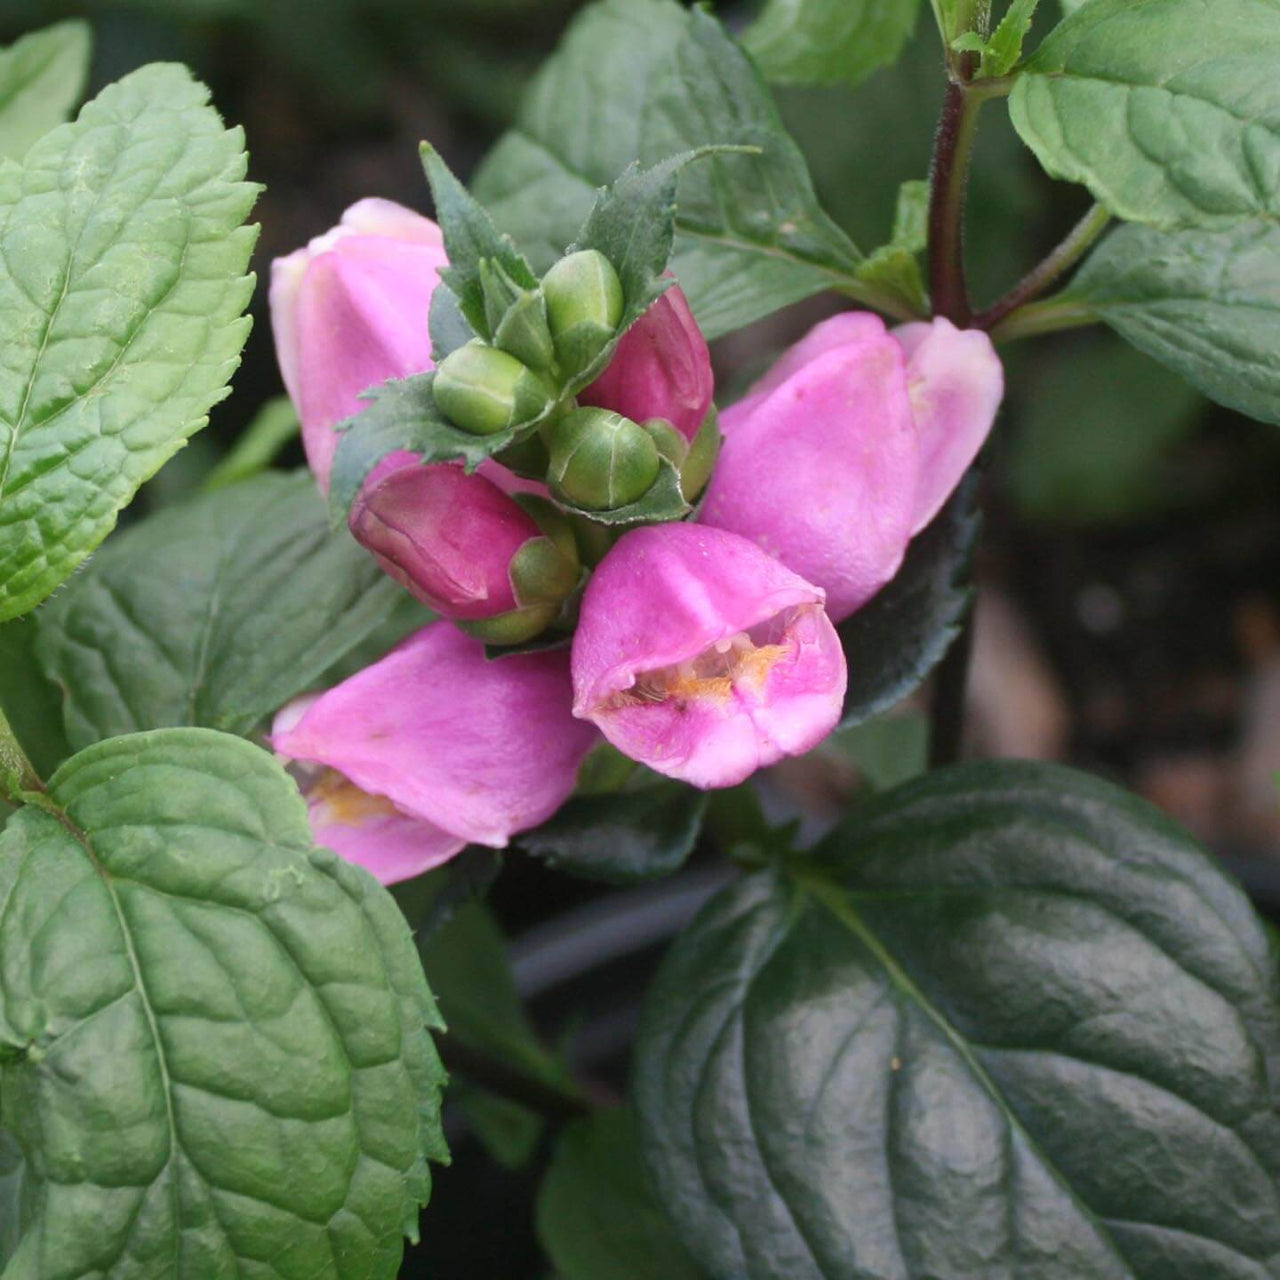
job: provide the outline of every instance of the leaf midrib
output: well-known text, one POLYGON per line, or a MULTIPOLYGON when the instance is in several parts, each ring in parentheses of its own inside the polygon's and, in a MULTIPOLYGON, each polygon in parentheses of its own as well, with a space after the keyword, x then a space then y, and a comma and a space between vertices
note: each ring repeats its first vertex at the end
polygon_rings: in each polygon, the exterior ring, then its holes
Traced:
POLYGON ((1044 1168, 1083 1215, 1095 1225, 1100 1239, 1112 1253, 1114 1259, 1133 1280, 1140 1280, 1114 1242, 1106 1221, 1086 1204, 1008 1104, 995 1082, 974 1054, 968 1042, 939 1009, 928 999, 838 887, 817 877, 796 877, 800 891, 825 909, 857 939, 879 964, 895 990, 914 1004, 938 1029, 997 1107, 1010 1129, 1018 1132, 1044 1168))

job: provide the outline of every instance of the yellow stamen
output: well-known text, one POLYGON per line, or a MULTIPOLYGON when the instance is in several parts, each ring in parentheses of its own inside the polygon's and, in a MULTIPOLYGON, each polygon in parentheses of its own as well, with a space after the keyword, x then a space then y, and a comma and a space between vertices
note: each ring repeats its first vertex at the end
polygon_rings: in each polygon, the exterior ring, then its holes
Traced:
POLYGON ((330 769, 325 771, 310 790, 308 799, 324 807, 326 819, 340 825, 356 826, 376 818, 393 815, 398 811, 387 797, 373 795, 364 791, 338 771, 330 769))

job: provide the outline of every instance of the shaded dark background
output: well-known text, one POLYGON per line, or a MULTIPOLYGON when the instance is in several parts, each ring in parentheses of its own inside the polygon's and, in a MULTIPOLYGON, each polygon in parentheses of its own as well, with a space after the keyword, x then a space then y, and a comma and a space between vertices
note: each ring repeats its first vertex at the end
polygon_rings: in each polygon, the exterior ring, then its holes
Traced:
MULTIPOLYGON (((1009 398, 986 456, 986 511, 969 746, 972 753, 1061 759, 1114 778, 1179 818, 1238 871, 1264 907, 1280 898, 1280 505, 1280 432, 1214 406, 1103 330, 1089 330, 1008 348, 1009 398)), ((522 88, 579 6, 571 0, 0 0, 0 43, 65 15, 90 18, 97 39, 91 91, 149 60, 182 60, 209 84, 225 118, 246 128, 260 199, 254 327, 232 397, 216 409, 210 426, 148 486, 132 515, 185 494, 280 386, 265 305, 269 261, 331 226, 353 200, 376 194, 430 212, 416 144, 428 137, 464 178, 514 115, 522 88)), ((513 856, 492 898, 517 943, 517 974, 545 1031, 554 1038, 575 1020, 578 1063, 620 1089, 636 1006, 664 935, 677 927, 718 874, 704 865, 664 886, 620 897, 550 874, 513 856)), ((901 63, 854 89, 779 90, 784 117, 807 156, 825 207, 866 250, 887 238, 898 183, 925 176, 942 82, 940 52, 923 6, 916 39, 901 63)), ((439 1173, 421 1248, 410 1252, 404 1274, 466 1280, 547 1275, 529 1226, 536 1171, 503 1172, 459 1133, 453 1169, 439 1173)), ((985 112, 970 206, 968 264, 978 301, 990 301, 1055 243, 1088 204, 1079 190, 1048 182, 1018 143, 999 104, 985 112)), ((911 710, 894 733, 826 749, 776 772, 766 785, 773 804, 821 822, 869 780, 910 770, 920 713, 911 710)), ((729 393, 837 304, 815 298, 718 343, 720 385, 729 393)), ((722 4, 717 11, 731 26, 749 21, 752 5, 722 4)))

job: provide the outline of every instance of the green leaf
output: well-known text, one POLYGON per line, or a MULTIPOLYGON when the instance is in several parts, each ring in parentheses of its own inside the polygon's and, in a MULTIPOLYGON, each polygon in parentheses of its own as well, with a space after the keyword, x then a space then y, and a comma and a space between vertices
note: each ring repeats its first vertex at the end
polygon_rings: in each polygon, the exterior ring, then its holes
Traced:
POLYGON ((880 291, 898 296, 905 306, 922 314, 928 310, 928 299, 918 257, 927 247, 927 229, 930 198, 930 184, 923 180, 910 180, 900 186, 890 242, 870 254, 856 271, 858 278, 877 287, 880 291))
POLYGON ((890 709, 917 688, 944 656, 961 627, 971 602, 970 567, 982 520, 976 506, 976 478, 970 477, 960 487, 932 523, 911 542, 905 561, 891 582, 837 628, 848 664, 848 686, 840 727, 848 728, 890 709))
POLYGON ((1128 226, 1113 232, 1094 252, 1061 299, 1085 306, 1138 348, 1177 372, 1212 399, 1267 423, 1280 423, 1280 367, 1275 356, 1280 347, 1280 229, 1275 222, 1258 220, 1223 230, 1166 232, 1128 226))
POLYGON ((473 183, 499 225, 513 234, 541 269, 559 256, 590 209, 597 187, 610 183, 636 159, 644 166, 706 145, 758 146, 759 155, 720 154, 684 170, 679 183, 676 249, 671 267, 708 336, 717 336, 824 288, 861 289, 855 273, 862 255, 819 206, 802 156, 782 127, 768 91, 751 62, 712 16, 665 0, 604 0, 583 11, 527 93, 514 131, 502 138, 473 183))
MULTIPOLYGON (((542 1043, 523 1008, 507 954, 507 941, 492 914, 482 902, 474 901, 462 906, 422 949, 423 964, 452 1039, 541 1082, 574 1094, 577 1087, 562 1061, 542 1043)), ((473 1085, 460 1099, 480 1139, 499 1163, 517 1168, 530 1158, 543 1130, 542 1118, 527 1109, 501 1099, 473 1085)), ((465 1065, 453 1069, 465 1079, 465 1065)))
POLYGON ((563 1280, 699 1280, 704 1274, 684 1250, 650 1188, 640 1156, 638 1125, 630 1110, 616 1110, 573 1122, 562 1131, 539 1192, 536 1223, 539 1240, 563 1280))
POLYGON ((257 228, 243 226, 257 189, 243 180, 246 162, 241 130, 226 130, 207 102, 209 92, 180 67, 157 63, 105 89, 77 118, 34 143, 23 164, 0 163, 0 562, 0 620, 19 615, 48 595, 105 537, 134 490, 205 424, 210 407, 223 397, 250 325, 243 315, 254 281, 244 273, 257 228))
POLYGON ((649 1170, 685 1245, 715 1278, 945 1277, 949 1280, 1169 1280, 1173 1277, 1267 1280, 1280 1253, 1280 1013, 1267 938, 1244 895, 1181 830, 1143 802, 1075 771, 1026 763, 987 763, 938 772, 875 801, 832 833, 797 879, 772 870, 751 876, 713 898, 666 959, 647 1003, 639 1041, 636 1086, 649 1170))
POLYGON ((546 861, 553 868, 589 879, 616 884, 634 884, 664 876, 679 869, 694 851, 707 805, 707 795, 679 783, 660 781, 654 785, 628 792, 582 795, 570 800, 556 815, 540 827, 523 833, 516 839, 522 848, 546 861))
POLYGON ((994 32, 987 39, 974 31, 966 32, 952 42, 952 49, 961 52, 975 52, 981 55, 979 78, 1004 76, 1012 70, 1021 58, 1023 46, 1030 29, 1039 0, 1011 0, 1009 7, 994 32))
POLYGON ((429 331, 432 338, 432 361, 438 366, 450 353, 473 339, 476 334, 462 313, 458 298, 448 286, 440 282, 432 292, 429 308, 429 331))
POLYGON ((49 130, 65 121, 83 94, 88 73, 92 41, 89 26, 81 21, 64 21, 26 35, 7 49, 0 50, 0 159, 21 160, 32 144, 49 130))
POLYGON ((829 745, 853 761, 868 786, 876 791, 888 790, 925 772, 928 765, 929 721, 923 712, 912 709, 899 714, 880 716, 835 733, 828 740, 829 745))
POLYGON ((60 689, 46 677, 37 660, 35 649, 37 634, 35 617, 26 617, 0 625, 0 708, 40 778, 47 777, 72 751, 64 730, 60 689))
POLYGON ((316 681, 332 663, 373 632, 403 593, 347 534, 330 535, 324 505, 308 472, 270 473, 164 511, 114 537, 81 574, 39 612, 38 654, 48 675, 63 691, 67 731, 76 747, 137 730, 196 724, 242 734, 316 681))
POLYGON ((405 917, 422 950, 462 907, 475 898, 484 898, 502 869, 502 853, 486 847, 471 845, 443 865, 409 880, 391 885, 390 891, 405 917))
POLYGON ((1170 446, 1186 437, 1200 418, 1205 403, 1190 386, 1102 329, 1037 354, 1023 381, 1024 399, 1014 419, 1008 458, 1012 497, 1029 518, 1079 525, 1147 517, 1185 496, 1171 480, 1166 458, 1170 446))
POLYGON ((206 492, 252 478, 268 468, 283 448, 299 435, 301 425, 289 397, 282 395, 271 398, 262 405, 228 454, 207 474, 201 487, 206 492))
POLYGON ((743 43, 769 80, 783 84, 857 84, 873 72, 896 61, 915 25, 919 0, 769 0, 758 19, 743 35, 743 43))
POLYGON ((406 928, 392 900, 368 874, 313 846, 304 805, 287 773, 268 754, 242 740, 190 728, 116 738, 73 757, 51 780, 50 795, 67 819, 25 808, 0 833, 0 883, 6 914, 0 950, 0 1107, 27 1165, 18 1244, 5 1278, 271 1275, 282 1280, 390 1280, 431 1188, 427 1158, 446 1158, 438 1117, 443 1074, 426 1028, 441 1025, 406 928))
POLYGON ((476 334, 490 340, 492 333, 486 313, 480 264, 485 258, 499 263, 517 285, 529 289, 537 288, 538 280, 509 237, 498 233, 489 216, 456 178, 435 149, 425 142, 421 146, 421 157, 435 202, 437 218, 443 234, 450 265, 441 272, 441 278, 450 289, 462 314, 476 334))
POLYGON ((1010 101, 1011 119, 1050 175, 1084 184, 1112 213, 1128 220, 1169 228, 1194 225, 1220 227, 1242 218, 1280 215, 1280 78, 1280 4, 1273 0, 1091 0, 1048 35, 1019 77, 1010 101))

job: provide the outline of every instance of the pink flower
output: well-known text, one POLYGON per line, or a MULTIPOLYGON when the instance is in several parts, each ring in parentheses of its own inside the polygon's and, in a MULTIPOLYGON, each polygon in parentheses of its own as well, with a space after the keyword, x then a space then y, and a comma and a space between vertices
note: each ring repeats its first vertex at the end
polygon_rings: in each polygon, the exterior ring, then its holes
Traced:
POLYGON ((688 439, 692 441, 710 408, 714 392, 714 382, 708 346, 679 287, 674 284, 623 336, 607 369, 577 397, 581 405, 606 408, 638 422, 657 417, 669 421, 688 439))
POLYGON ((810 749, 837 725, 846 684, 846 666, 838 638, 823 609, 823 592, 789 571, 748 540, 718 529, 677 523, 639 528, 624 535, 600 564, 586 590, 572 652, 575 715, 593 721, 616 747, 657 771, 704 788, 736 785, 758 768, 810 749))
POLYGON ((366 407, 359 393, 383 382, 432 368, 427 312, 440 268, 447 264, 441 233, 434 223, 393 202, 367 198, 349 207, 338 225, 296 252, 272 262, 270 306, 278 360, 286 387, 300 418, 307 459, 322 489, 326 490, 338 438, 332 427, 366 407))
POLYGON ((934 517, 975 457, 991 427, 1003 393, 1003 369, 985 333, 958 330, 946 319, 906 326, 891 335, 873 314, 845 313, 820 324, 779 360, 747 397, 722 414, 725 442, 699 519, 748 537, 827 593, 827 611, 836 622, 854 612, 895 575, 912 537, 934 517))
POLYGON ((518 608, 511 572, 513 559, 528 542, 543 536, 536 522, 497 485, 479 474, 467 474, 461 467, 448 464, 422 466, 412 455, 396 453, 378 465, 365 484, 350 513, 350 529, 357 540, 371 552, 381 567, 422 601, 448 617, 467 620, 486 619, 518 608))
POLYGON ((302 706, 294 704, 278 717, 271 741, 281 755, 318 767, 303 782, 315 838, 390 884, 441 864, 471 842, 503 848, 511 835, 546 820, 572 794, 581 760, 596 740, 594 729, 572 718, 568 658, 562 651, 520 654, 489 661, 480 642, 440 621, 417 632, 380 661, 302 706))

